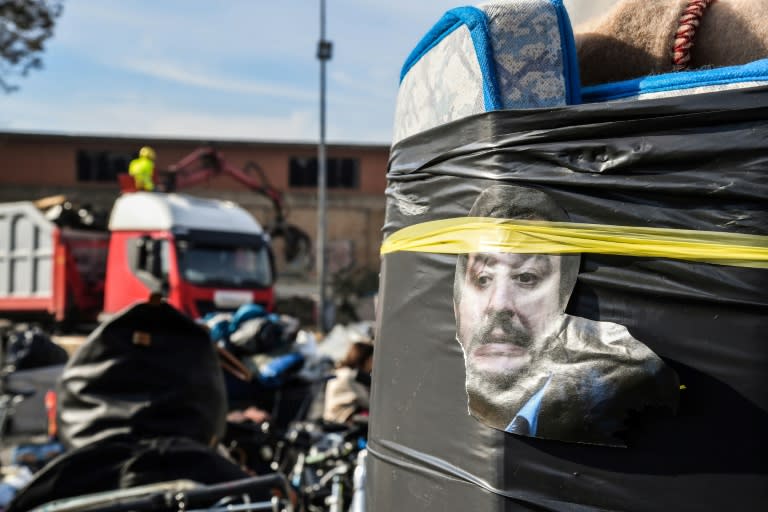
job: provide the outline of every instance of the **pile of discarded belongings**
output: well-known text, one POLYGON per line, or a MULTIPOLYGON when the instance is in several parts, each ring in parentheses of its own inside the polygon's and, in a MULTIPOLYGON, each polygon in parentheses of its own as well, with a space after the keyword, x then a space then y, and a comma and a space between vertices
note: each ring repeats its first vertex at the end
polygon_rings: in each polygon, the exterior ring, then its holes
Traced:
POLYGON ((35 201, 35 205, 44 212, 45 217, 60 227, 89 230, 106 231, 108 223, 109 210, 92 205, 88 203, 80 203, 65 196, 60 195, 45 198, 35 201))
POLYGON ((280 424, 286 424, 305 414, 312 401, 334 363, 332 359, 320 353, 313 333, 300 329, 300 321, 292 316, 269 313, 261 306, 247 303, 233 313, 214 313, 203 318, 202 322, 207 328, 220 356, 225 373, 225 380, 230 409, 255 406, 271 413, 272 420, 280 424))

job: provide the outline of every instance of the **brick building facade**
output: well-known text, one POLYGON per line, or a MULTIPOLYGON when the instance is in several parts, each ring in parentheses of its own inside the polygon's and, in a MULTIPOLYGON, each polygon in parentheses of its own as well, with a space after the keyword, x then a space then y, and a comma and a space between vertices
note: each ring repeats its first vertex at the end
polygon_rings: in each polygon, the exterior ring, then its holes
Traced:
MULTIPOLYGON (((151 145, 157 153, 156 169, 161 172, 206 143, 190 140, 10 133, 0 133, 0 201, 33 200, 52 195, 64 194, 75 202, 108 209, 119 193, 117 174, 126 171, 128 163, 143 145, 151 145)), ((379 264, 379 248, 384 217, 386 174, 389 147, 382 145, 347 145, 329 144, 327 148, 328 190, 328 223, 329 273, 346 264, 377 271, 379 264)), ((307 143, 216 141, 214 146, 232 166, 242 169, 249 168, 250 161, 260 168, 271 185, 284 193, 288 220, 305 231, 314 239, 317 229, 317 144, 307 143)), ((246 208, 263 224, 268 223, 274 214, 270 202, 227 176, 218 176, 206 183, 180 192, 234 201, 246 208)), ((311 278, 314 270, 298 265, 286 265, 276 241, 277 270, 284 276, 311 278)))

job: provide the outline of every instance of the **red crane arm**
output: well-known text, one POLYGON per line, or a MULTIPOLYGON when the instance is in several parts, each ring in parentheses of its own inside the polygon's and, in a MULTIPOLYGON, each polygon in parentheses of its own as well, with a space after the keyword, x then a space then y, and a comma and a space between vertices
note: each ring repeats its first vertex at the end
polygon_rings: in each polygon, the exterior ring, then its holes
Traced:
POLYGON ((283 237, 285 241, 284 250, 287 262, 300 261, 310 261, 311 239, 308 234, 296 226, 289 224, 285 221, 284 202, 282 194, 279 190, 270 185, 262 169, 255 163, 248 163, 244 169, 238 168, 231 165, 224 159, 221 153, 210 147, 202 147, 194 151, 170 167, 165 177, 165 191, 169 192, 190 187, 207 182, 211 177, 221 175, 228 175, 252 191, 262 195, 271 200, 275 213, 275 221, 267 228, 272 237, 283 237), (258 177, 246 172, 251 167, 258 171, 258 177))
POLYGON ((169 172, 172 177, 171 186, 167 187, 169 192, 178 189, 188 188, 208 181, 211 177, 219 175, 228 175, 249 189, 266 197, 272 202, 278 223, 284 219, 283 204, 283 197, 280 191, 268 184, 263 174, 257 178, 230 164, 224 159, 221 153, 210 147, 203 147, 194 151, 169 168, 169 172))

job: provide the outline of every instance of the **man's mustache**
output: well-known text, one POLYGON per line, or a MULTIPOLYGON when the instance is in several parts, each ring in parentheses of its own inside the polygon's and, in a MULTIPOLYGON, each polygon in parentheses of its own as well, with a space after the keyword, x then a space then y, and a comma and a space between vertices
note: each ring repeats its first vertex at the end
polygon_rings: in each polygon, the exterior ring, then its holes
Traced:
POLYGON ((487 318, 481 328, 472 337, 472 347, 476 347, 487 344, 494 343, 509 343, 527 349, 533 344, 533 339, 530 332, 514 320, 514 315, 503 312, 497 312, 487 318))

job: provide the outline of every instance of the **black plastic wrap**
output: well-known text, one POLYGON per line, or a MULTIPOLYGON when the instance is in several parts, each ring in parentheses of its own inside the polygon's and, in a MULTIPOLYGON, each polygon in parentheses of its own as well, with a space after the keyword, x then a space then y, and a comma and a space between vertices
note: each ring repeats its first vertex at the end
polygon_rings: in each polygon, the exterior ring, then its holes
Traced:
MULTIPOLYGON (((565 311, 570 315, 623 325, 675 370, 682 385, 678 414, 654 417, 630 431, 625 449, 522 437, 490 428, 468 415, 462 350, 457 342, 452 293, 457 256, 422 252, 396 252, 383 257, 377 326, 377 352, 373 376, 368 491, 370 510, 496 511, 501 510, 762 510, 768 500, 766 437, 768 430, 768 270, 645 257, 583 254, 577 284, 565 311)), ((407 226, 438 219, 465 217, 480 191, 495 183, 509 183, 542 189, 567 211, 572 222, 768 235, 768 87, 652 100, 607 103, 543 110, 490 112, 451 123, 408 138, 393 148, 388 174, 387 211, 384 238, 407 226)))
POLYGON ((225 431, 227 402, 223 375, 215 349, 206 330, 185 315, 166 303, 138 303, 122 311, 96 329, 68 362, 58 384, 58 404, 59 438, 69 448, 75 448, 119 434, 129 434, 141 439, 161 437, 185 437, 206 445, 221 439, 225 431))

